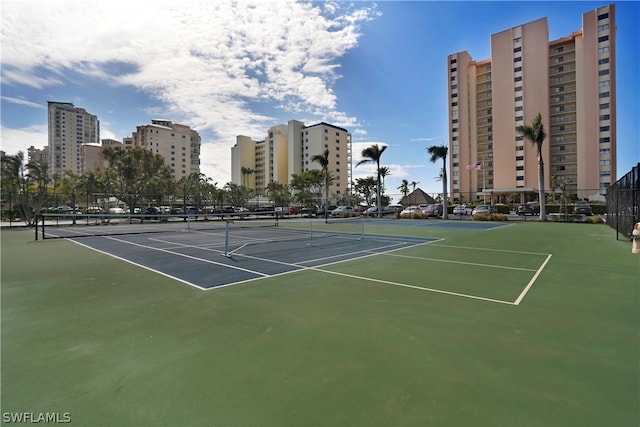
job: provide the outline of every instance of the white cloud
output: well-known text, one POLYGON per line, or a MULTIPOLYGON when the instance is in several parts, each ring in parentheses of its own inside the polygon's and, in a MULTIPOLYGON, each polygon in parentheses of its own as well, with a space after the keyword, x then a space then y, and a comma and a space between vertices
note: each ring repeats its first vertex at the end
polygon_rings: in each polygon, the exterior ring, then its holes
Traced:
POLYGON ((47 108, 44 105, 32 102, 24 99, 2 96, 0 98, 4 101, 14 104, 16 104, 38 109, 43 109, 47 108))
POLYGON ((1 20, 3 85, 26 85, 36 89, 65 84, 67 72, 71 71, 118 86, 131 86, 146 93, 164 105, 163 115, 175 122, 187 124, 212 137, 203 140, 202 155, 203 172, 208 173, 207 168, 216 171, 215 180, 230 168, 230 149, 239 133, 259 138, 278 121, 259 106, 280 106, 282 115, 293 113, 304 114, 342 126, 357 126, 357 120, 338 110, 333 85, 339 77, 339 58, 358 44, 359 24, 376 17, 375 6, 334 2, 317 5, 308 2, 244 0, 240 1, 216 1, 204 0, 104 1, 86 0, 81 3, 65 0, 53 2, 4 0, 1 20))
POLYGON ((23 152, 25 156, 25 161, 27 158, 27 148, 33 146, 36 148, 41 148, 47 145, 48 135, 47 125, 38 125, 19 129, 9 128, 2 126, 0 138, 2 151, 4 151, 8 154, 15 154, 19 151, 23 152))

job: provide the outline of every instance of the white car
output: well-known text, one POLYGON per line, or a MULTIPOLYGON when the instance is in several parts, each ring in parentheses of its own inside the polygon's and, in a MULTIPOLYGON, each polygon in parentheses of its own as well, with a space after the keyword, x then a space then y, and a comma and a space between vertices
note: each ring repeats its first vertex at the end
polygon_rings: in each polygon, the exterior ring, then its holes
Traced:
POLYGON ((417 212, 421 212, 418 206, 409 206, 401 211, 400 214, 402 216, 411 216, 413 213, 417 212))
POLYGON ((347 216, 351 215, 354 212, 354 208, 351 206, 340 206, 330 212, 332 217, 347 216))
POLYGON ((479 205, 472 211, 472 215, 489 215, 492 213, 492 209, 490 205, 479 205))
POLYGON ((453 214, 456 215, 471 215, 473 210, 472 208, 465 206, 467 205, 461 204, 463 205, 456 205, 453 210, 453 214))
POLYGON ((109 213, 116 214, 124 214, 125 212, 123 208, 119 207, 111 207, 113 208, 109 208, 109 213))

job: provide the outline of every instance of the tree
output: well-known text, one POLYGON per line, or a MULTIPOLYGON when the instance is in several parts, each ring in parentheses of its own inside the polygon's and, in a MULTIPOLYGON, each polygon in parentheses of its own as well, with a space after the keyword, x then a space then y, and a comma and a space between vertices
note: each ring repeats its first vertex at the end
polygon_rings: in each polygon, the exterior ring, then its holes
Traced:
POLYGON ((294 200, 301 206, 312 208, 316 206, 323 186, 324 176, 320 170, 312 169, 298 174, 292 174, 289 186, 294 192, 294 200))
POLYGON ((412 181, 411 183, 412 187, 412 191, 415 191, 416 187, 419 183, 420 182, 412 181))
POLYGON ((133 213, 135 208, 143 197, 147 194, 159 178, 171 172, 164 163, 164 158, 160 155, 138 147, 126 150, 112 147, 105 147, 102 153, 103 157, 109 162, 110 166, 104 173, 105 188, 109 194, 124 202, 129 206, 130 213, 133 213))
POLYGON ((406 197, 407 196, 409 192, 409 188, 408 186, 409 184, 407 180, 405 179, 403 179, 401 184, 397 189, 402 193, 403 197, 406 197))
POLYGON ((324 178, 325 195, 324 200, 324 211, 325 219, 328 218, 329 192, 330 175, 328 170, 329 160, 329 151, 327 148, 322 155, 314 155, 311 159, 312 162, 316 162, 320 164, 321 168, 321 172, 324 178))
POLYGON ((546 135, 543 126, 541 115, 540 112, 532 121, 531 125, 521 125, 516 127, 516 131, 522 136, 536 146, 538 165, 538 182, 539 192, 538 196, 540 205, 540 215, 539 217, 541 221, 546 221, 545 202, 544 179, 544 164, 542 154, 542 148, 546 135))
POLYGON ((367 206, 371 206, 372 204, 373 195, 376 189, 376 182, 375 177, 372 176, 364 178, 356 178, 355 190, 364 197, 367 206))
POLYGON ((433 163, 442 158, 443 162, 443 166, 441 172, 443 187, 442 197, 443 211, 443 219, 448 219, 448 215, 447 186, 448 185, 447 180, 446 164, 448 151, 448 147, 445 145, 441 145, 439 146, 431 146, 427 148, 428 153, 431 155, 430 160, 433 163))
POLYGON ((390 175, 391 175, 391 172, 389 168, 385 166, 381 167, 380 168, 380 176, 382 180, 381 185, 381 194, 384 194, 386 190, 385 183, 385 178, 390 175))
POLYGON ((273 202, 274 207, 288 206, 290 202, 290 193, 289 186, 286 184, 279 183, 275 181, 271 181, 267 186, 267 191, 269 199, 273 202))
POLYGON ((256 170, 246 167, 242 166, 244 167, 241 167, 242 180, 242 184, 244 187, 248 187, 248 176, 256 172, 254 171, 256 170))
POLYGON ((35 185, 35 192, 29 204, 37 216, 39 214, 48 191, 48 186, 50 178, 48 164, 36 161, 32 161, 26 165, 27 171, 28 188, 31 189, 31 185, 35 185))
POLYGON ((362 152, 362 156, 364 159, 357 163, 356 166, 357 167, 363 164, 375 163, 376 165, 377 178, 376 185, 376 195, 377 213, 379 218, 383 217, 382 216, 382 209, 381 202, 382 204, 381 189, 381 174, 380 161, 381 157, 385 150, 386 150, 387 146, 380 147, 378 144, 376 144, 364 149, 362 152))
POLYGON ((24 165, 24 156, 22 152, 20 152, 16 155, 7 155, 3 154, 1 158, 1 173, 2 195, 8 195, 9 203, 9 217, 12 221, 15 217, 14 207, 19 212, 21 211, 19 197, 24 179, 23 171, 24 165))

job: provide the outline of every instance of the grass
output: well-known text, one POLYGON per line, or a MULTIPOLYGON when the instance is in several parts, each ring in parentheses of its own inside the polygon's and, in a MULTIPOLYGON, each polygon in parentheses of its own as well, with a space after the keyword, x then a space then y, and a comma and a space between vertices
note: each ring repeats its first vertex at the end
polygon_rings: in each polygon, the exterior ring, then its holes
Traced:
POLYGON ((32 242, 32 231, 2 231, 2 412, 69 412, 73 425, 85 426, 338 426, 441 425, 454 426, 636 426, 640 423, 639 306, 640 256, 631 254, 631 243, 615 240, 615 232, 605 225, 525 222, 486 231, 398 226, 368 230, 374 232, 438 237, 446 240, 395 253, 423 259, 384 255, 330 266, 334 274, 309 270, 226 288, 203 292, 64 240, 32 242), (416 284, 429 288, 514 300, 533 273, 503 271, 436 261, 462 259, 497 264, 505 261, 528 268, 539 268, 542 258, 486 251, 478 248, 553 254, 550 260, 520 305, 501 304, 375 282, 347 275, 416 284))

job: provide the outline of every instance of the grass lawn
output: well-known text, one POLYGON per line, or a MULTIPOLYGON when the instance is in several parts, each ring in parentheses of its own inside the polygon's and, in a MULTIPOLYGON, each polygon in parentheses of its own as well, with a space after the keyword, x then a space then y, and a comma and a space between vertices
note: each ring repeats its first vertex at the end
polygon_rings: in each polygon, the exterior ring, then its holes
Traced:
POLYGON ((32 230, 3 230, 1 234, 1 381, 3 422, 8 413, 68 413, 74 426, 468 426, 640 426, 640 255, 631 254, 631 243, 615 240, 615 231, 604 225, 522 222, 491 230, 417 227, 381 226, 375 232, 442 238, 438 242, 313 270, 308 270, 205 292, 62 239, 33 242, 32 230), (513 302, 538 271, 537 276, 519 306, 490 300, 513 302))

